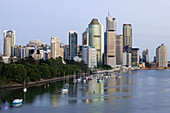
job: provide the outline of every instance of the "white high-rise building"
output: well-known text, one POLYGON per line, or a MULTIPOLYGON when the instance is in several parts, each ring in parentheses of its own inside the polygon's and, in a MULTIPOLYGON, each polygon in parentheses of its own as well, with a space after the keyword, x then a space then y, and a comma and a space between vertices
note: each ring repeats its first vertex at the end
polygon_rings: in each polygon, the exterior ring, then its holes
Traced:
POLYGON ((60 55, 60 42, 58 37, 51 37, 51 57, 54 59, 59 57, 60 55))
POLYGON ((167 67, 168 65, 168 53, 167 46, 165 44, 161 44, 163 45, 157 47, 156 50, 156 61, 157 67, 167 67))
POLYGON ((123 55, 123 66, 131 67, 131 53, 128 53, 124 52, 123 55))
POLYGON ((5 30, 4 33, 4 48, 3 52, 4 50, 3 55, 6 56, 10 56, 8 57, 13 56, 14 56, 14 52, 15 42, 15 31, 11 30, 5 30))
POLYGON ((91 68, 97 67, 97 49, 93 47, 85 46, 84 47, 82 51, 82 60, 86 62, 85 63, 89 66, 87 67, 91 68))

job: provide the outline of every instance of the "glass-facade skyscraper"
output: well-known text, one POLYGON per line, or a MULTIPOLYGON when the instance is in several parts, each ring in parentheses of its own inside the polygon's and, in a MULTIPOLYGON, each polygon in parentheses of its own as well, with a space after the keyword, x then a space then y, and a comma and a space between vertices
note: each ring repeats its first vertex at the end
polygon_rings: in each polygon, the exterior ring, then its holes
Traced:
POLYGON ((123 52, 131 53, 132 47, 132 28, 131 24, 123 24, 123 52))
POLYGON ((89 46, 94 47, 97 49, 97 63, 99 64, 103 64, 103 60, 104 48, 104 39, 103 26, 100 22, 99 20, 94 18, 94 20, 93 18, 89 25, 89 46))
POLYGON ((69 34, 69 54, 70 60, 73 60, 76 55, 77 57, 78 51, 77 52, 78 47, 78 33, 75 31, 70 31, 69 34))

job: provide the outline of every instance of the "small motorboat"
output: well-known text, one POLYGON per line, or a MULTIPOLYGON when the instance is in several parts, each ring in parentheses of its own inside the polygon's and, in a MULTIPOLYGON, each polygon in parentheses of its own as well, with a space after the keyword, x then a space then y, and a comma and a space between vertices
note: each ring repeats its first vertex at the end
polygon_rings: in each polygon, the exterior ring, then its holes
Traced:
POLYGON ((92 80, 93 79, 89 77, 88 80, 92 80))
POLYGON ((85 84, 87 82, 85 78, 83 81, 85 84))
POLYGON ((12 103, 15 104, 21 104, 23 101, 23 99, 14 99, 12 103))
POLYGON ((95 81, 100 82, 101 82, 101 79, 99 78, 95 81))
POLYGON ((68 89, 64 87, 62 90, 62 93, 67 93, 68 91, 68 89))
POLYGON ((117 75, 116 78, 116 79, 120 79, 121 77, 121 75, 117 75))
POLYGON ((78 77, 77 82, 81 82, 81 78, 79 78, 78 77))

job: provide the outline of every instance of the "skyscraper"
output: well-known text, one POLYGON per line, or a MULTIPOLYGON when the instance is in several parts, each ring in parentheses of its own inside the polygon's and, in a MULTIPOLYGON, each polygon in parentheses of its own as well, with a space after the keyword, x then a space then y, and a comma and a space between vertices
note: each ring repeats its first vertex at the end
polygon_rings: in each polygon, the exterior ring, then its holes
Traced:
POLYGON ((139 48, 132 48, 132 66, 138 66, 139 64, 139 48))
POLYGON ((149 62, 149 49, 144 49, 146 50, 143 50, 142 54, 142 58, 143 62, 149 62))
POLYGON ((89 31, 87 27, 86 31, 83 32, 82 37, 82 47, 87 46, 89 46, 89 31))
POLYGON ((60 56, 60 42, 58 37, 51 37, 51 57, 54 59, 60 56))
POLYGON ((104 48, 104 39, 103 26, 100 22, 99 20, 94 18, 89 25, 89 46, 94 47, 97 49, 97 63, 99 64, 103 64, 103 60, 104 48))
POLYGON ((121 35, 116 35, 116 65, 122 65, 123 63, 123 36, 121 35))
POLYGON ((123 24, 123 52, 131 53, 132 45, 132 28, 131 24, 123 24))
POLYGON ((168 65, 168 55, 167 50, 168 52, 167 47, 165 44, 161 44, 161 46, 158 46, 156 49, 156 61, 157 67, 167 67, 168 65))
POLYGON ((107 17, 106 18, 106 29, 104 43, 105 41, 104 46, 104 64, 110 65, 111 66, 115 66, 116 64, 116 23, 115 18, 109 16, 107 17))
POLYGON ((78 47, 78 33, 75 31, 70 31, 69 34, 69 52, 70 60, 73 60, 76 55, 77 57, 78 51, 77 52, 78 47))
POLYGON ((15 40, 15 31, 11 30, 5 30, 4 33, 4 53, 3 51, 4 56, 10 56, 8 57, 13 56, 14 56, 14 52, 15 40))

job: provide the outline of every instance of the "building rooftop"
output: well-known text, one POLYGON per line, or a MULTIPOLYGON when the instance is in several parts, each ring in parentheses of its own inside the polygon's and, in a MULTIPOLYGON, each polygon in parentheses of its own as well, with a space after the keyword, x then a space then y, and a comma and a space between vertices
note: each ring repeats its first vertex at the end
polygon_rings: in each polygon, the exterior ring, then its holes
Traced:
POLYGON ((94 18, 90 23, 90 25, 100 25, 99 21, 97 20, 99 19, 94 18))

